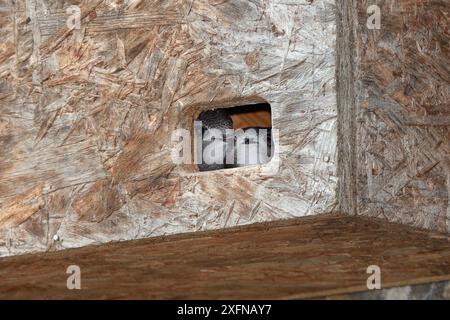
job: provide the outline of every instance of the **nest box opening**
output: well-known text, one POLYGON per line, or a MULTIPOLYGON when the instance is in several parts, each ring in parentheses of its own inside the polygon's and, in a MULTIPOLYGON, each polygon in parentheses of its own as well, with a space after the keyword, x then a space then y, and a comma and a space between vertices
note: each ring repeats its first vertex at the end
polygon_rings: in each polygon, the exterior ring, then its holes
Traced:
POLYGON ((272 135, 271 105, 267 103, 258 103, 260 104, 242 105, 224 108, 218 108, 202 112, 194 122, 194 131, 196 144, 194 146, 194 157, 200 171, 209 171, 256 165, 268 163, 272 159, 274 149, 272 135))

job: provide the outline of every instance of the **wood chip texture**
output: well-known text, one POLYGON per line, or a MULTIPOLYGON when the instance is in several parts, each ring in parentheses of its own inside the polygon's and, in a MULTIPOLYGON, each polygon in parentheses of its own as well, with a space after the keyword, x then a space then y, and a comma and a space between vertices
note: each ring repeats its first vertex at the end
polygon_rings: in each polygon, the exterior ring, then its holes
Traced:
POLYGON ((85 0, 0 0, 0 235, 0 256, 68 248, 107 242, 218 228, 330 212, 337 206, 336 138, 337 122, 335 79, 335 0, 209 0, 85 0), (175 166, 171 160, 171 132, 177 128, 192 129, 193 119, 203 110, 266 101, 272 105, 272 128, 279 130, 280 170, 274 175, 264 175, 267 165, 216 172, 199 173, 193 166, 175 166), (71 4, 80 7, 81 29, 69 29, 66 23, 69 16, 66 10, 71 4))
POLYGON ((409 0, 351 1, 343 0, 337 2, 338 14, 338 66, 339 150, 340 204, 344 212, 383 218, 393 221, 450 233, 450 46, 449 21, 450 3, 444 0, 429 0, 413 1, 409 0), (367 9, 374 4, 378 5, 381 15, 380 29, 368 29, 367 24, 368 16, 367 9))

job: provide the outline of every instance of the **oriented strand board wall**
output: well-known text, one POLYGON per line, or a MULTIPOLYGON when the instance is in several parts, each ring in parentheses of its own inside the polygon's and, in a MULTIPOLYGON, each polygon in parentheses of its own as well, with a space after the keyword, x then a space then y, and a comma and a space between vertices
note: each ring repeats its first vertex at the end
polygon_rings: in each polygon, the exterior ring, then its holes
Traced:
POLYGON ((339 14, 338 37, 338 104, 340 109, 339 152, 346 155, 339 160, 340 198, 343 211, 384 218, 394 221, 446 232, 450 232, 450 52, 449 18, 450 2, 442 0, 429 0, 413 1, 409 0, 349 1, 338 1, 339 14), (368 6, 376 4, 381 8, 381 30, 369 30, 366 26, 368 6))
POLYGON ((336 208, 336 163, 335 21, 334 0, 214 0, 152 1, 132 0, 112 1, 0 0, 1 45, 0 55, 0 255, 10 255, 165 234, 207 229, 328 212, 336 208), (175 128, 190 128, 195 114, 209 108, 264 100, 272 104, 273 127, 280 130, 279 148, 281 161, 280 172, 273 176, 262 176, 260 167, 212 173, 197 173, 190 167, 175 167, 170 160, 170 135, 175 128), (68 31, 66 8, 72 4, 81 5, 81 30, 68 31))

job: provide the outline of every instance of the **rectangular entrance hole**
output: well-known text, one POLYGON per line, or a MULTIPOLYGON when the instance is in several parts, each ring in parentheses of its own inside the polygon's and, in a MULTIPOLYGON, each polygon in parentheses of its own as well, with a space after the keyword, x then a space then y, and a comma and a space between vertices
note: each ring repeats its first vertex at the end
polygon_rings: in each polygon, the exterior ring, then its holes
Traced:
POLYGON ((194 130, 197 142, 194 146, 194 159, 197 159, 197 163, 199 171, 210 171, 234 168, 268 163, 272 158, 274 149, 272 135, 271 105, 267 103, 258 103, 260 104, 242 105, 233 107, 219 108, 202 112, 195 121, 195 126, 194 130))

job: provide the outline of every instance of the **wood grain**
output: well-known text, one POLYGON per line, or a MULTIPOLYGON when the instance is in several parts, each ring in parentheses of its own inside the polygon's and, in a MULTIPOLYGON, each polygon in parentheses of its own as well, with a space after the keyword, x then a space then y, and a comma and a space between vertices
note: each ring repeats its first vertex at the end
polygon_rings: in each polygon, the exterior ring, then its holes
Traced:
POLYGON ((238 225, 330 212, 336 208, 336 129, 334 0, 300 1, 259 0, 255 1, 159 0, 137 1, 87 0, 0 0, 1 41, 0 50, 0 222, 0 256, 63 249, 118 240, 143 238, 174 233, 216 229, 238 225), (272 107, 272 128, 279 130, 280 171, 271 176, 264 175, 271 164, 200 174, 195 165, 175 166, 170 156, 173 145, 170 134, 177 128, 192 130, 194 120, 203 110, 268 101, 272 107), (71 30, 65 24, 69 5, 79 5, 81 13, 81 28, 71 30), (52 241, 57 235, 62 241, 52 241))
POLYGON ((367 28, 366 23, 369 16, 367 9, 374 1, 338 1, 338 101, 340 113, 339 118, 339 151, 342 156, 339 160, 340 192, 341 209, 345 212, 383 218, 393 221, 446 232, 450 232, 450 127, 448 122, 450 113, 450 59, 449 50, 450 36, 448 32, 450 6, 448 1, 432 0, 413 1, 409 0, 382 0, 376 2, 381 11, 381 27, 378 31, 367 28))
POLYGON ((450 279, 450 249, 448 236, 373 219, 335 215, 321 215, 310 217, 239 227, 227 230, 200 232, 86 247, 55 252, 2 258, 0 262, 0 299, 22 298, 29 299, 110 299, 287 299, 329 296, 367 290, 366 283, 368 276, 366 270, 369 265, 378 265, 381 269, 382 288, 403 285, 409 285, 450 279), (81 290, 70 290, 66 289, 67 267, 74 264, 81 268, 81 290))

